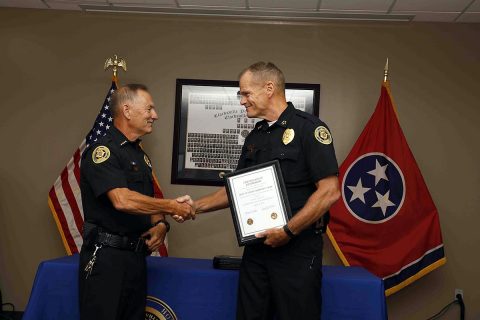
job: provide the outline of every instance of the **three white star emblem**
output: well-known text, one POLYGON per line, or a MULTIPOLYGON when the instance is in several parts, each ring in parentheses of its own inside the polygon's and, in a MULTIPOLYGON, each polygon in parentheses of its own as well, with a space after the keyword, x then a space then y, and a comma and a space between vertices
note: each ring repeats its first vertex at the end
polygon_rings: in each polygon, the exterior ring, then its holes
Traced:
POLYGON ((352 198, 351 196, 350 202, 351 202, 356 199, 358 199, 362 201, 365 205, 365 201, 364 194, 372 188, 364 188, 362 184, 361 178, 360 178, 356 186, 347 186, 352 192, 352 198))
POLYGON ((375 169, 368 172, 366 173, 368 173, 375 176, 375 187, 381 179, 388 181, 388 177, 386 175, 386 171, 388 164, 381 166, 378 161, 377 159, 376 161, 376 165, 375 169))
POLYGON ((376 195, 378 200, 376 203, 371 206, 373 207, 377 207, 381 208, 383 214, 385 217, 387 208, 391 206, 395 206, 395 204, 389 200, 389 195, 390 191, 387 191, 385 195, 382 195, 376 191, 376 195))

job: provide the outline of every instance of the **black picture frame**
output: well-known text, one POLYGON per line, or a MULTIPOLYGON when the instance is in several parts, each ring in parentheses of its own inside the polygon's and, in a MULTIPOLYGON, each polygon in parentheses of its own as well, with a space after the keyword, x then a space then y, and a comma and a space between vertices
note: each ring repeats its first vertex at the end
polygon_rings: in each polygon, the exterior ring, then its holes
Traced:
MULTIPOLYGON (((237 81, 188 79, 176 79, 175 115, 171 178, 171 184, 218 186, 224 185, 223 176, 235 169, 244 139, 244 135, 252 129, 254 124, 258 119, 248 119, 243 115, 245 111, 238 101, 237 92, 240 88, 237 81), (238 111, 233 114, 214 117, 212 112, 225 113, 222 108, 229 108, 229 112, 238 111), (209 130, 215 128, 219 132, 211 133, 201 132, 204 128, 209 130), (237 121, 236 128, 232 128, 232 118, 226 119, 230 116, 237 121), (237 136, 237 144, 232 143, 237 136), (226 127, 220 132, 222 125, 226 127), (188 129, 196 125, 196 129, 188 129), (205 115, 210 113, 210 118, 205 115), (228 122, 231 127, 227 127, 228 122)), ((290 97, 295 106, 305 107, 304 111, 318 116, 320 104, 320 84, 286 83, 286 89, 287 101, 290 97)))
MULTIPOLYGON (((249 244, 264 242, 264 238, 256 238, 254 234, 246 234, 251 232, 244 231, 246 219, 244 215, 246 210, 238 206, 238 201, 234 200, 241 192, 236 191, 233 185, 233 179, 241 176, 245 179, 255 180, 256 173, 265 169, 273 171, 273 180, 266 184, 262 184, 262 190, 264 190, 266 185, 271 186, 278 195, 278 201, 274 201, 281 208, 280 212, 271 213, 271 211, 258 213, 260 215, 266 215, 267 220, 270 213, 272 216, 271 224, 277 222, 276 227, 280 227, 288 223, 292 216, 292 214, 289 202, 285 184, 282 173, 280 164, 278 160, 274 160, 260 164, 226 174, 224 179, 231 212, 236 234, 238 245, 243 246, 249 244), (283 214, 283 217, 278 217, 279 214, 283 214), (244 227, 242 230, 242 224, 244 227)), ((275 227, 275 225, 257 231, 263 231, 275 227)), ((257 192, 255 196, 260 196, 257 192)), ((241 180, 241 183, 246 180, 241 180)))

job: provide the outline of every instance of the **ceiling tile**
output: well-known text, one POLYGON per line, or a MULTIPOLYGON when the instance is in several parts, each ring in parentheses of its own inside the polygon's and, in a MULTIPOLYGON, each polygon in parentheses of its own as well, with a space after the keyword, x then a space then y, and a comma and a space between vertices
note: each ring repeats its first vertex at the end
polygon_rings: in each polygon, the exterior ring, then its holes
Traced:
POLYGON ((316 10, 318 4, 318 0, 294 0, 296 1, 290 0, 249 0, 249 7, 253 9, 256 8, 262 8, 285 9, 289 9, 293 10, 298 9, 305 9, 316 10))
POLYGON ((476 0, 468 9, 467 12, 480 12, 480 0, 476 0))
POLYGON ((179 5, 182 6, 208 7, 226 7, 241 8, 245 8, 246 6, 246 1, 244 0, 178 0, 179 5))
POLYGON ((119 4, 117 5, 138 6, 140 7, 145 6, 152 6, 150 7, 159 6, 177 6, 175 1, 173 0, 109 0, 108 2, 114 5, 119 4))
POLYGON ((413 15, 415 16, 413 20, 411 21, 424 22, 454 22, 457 17, 459 14, 459 12, 433 12, 411 11, 393 11, 392 14, 408 14, 413 15))
POLYGON ((52 9, 65 10, 81 10, 80 6, 79 8, 79 3, 75 3, 73 2, 71 3, 63 2, 47 1, 48 6, 52 9))
POLYGON ((29 8, 33 8, 48 9, 48 7, 40 0, 0 0, 0 7, 8 7, 29 8))
POLYGON ((82 10, 79 6, 80 4, 87 5, 102 5, 100 4, 106 5, 108 4, 107 0, 46 0, 47 5, 52 9, 65 10, 82 10))
POLYGON ((107 4, 111 1, 107 0, 44 0, 47 2, 63 3, 68 4, 74 4, 78 5, 83 4, 107 4))
POLYGON ((466 12, 460 16, 456 22, 475 23, 480 23, 480 12, 470 13, 466 12))
POLYGON ((322 0, 321 3, 320 9, 337 10, 347 10, 351 11, 356 10, 362 10, 374 12, 387 12, 389 8, 393 2, 393 0, 345 0, 341 1, 335 0, 322 0))
POLYGON ((397 0, 393 8, 393 11, 414 11, 437 12, 460 12, 464 10, 467 5, 472 1, 470 0, 413 0, 397 0))

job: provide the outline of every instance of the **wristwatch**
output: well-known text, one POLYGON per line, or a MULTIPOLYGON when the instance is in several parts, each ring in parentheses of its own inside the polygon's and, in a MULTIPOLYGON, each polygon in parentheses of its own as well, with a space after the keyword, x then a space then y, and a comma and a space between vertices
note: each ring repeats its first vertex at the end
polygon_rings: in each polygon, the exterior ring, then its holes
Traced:
POLYGON ((288 224, 285 224, 283 227, 283 229, 290 238, 294 238, 296 235, 289 229, 288 224))
POLYGON ((169 232, 170 228, 170 225, 168 221, 161 219, 163 220, 159 220, 152 224, 152 227, 154 227, 161 223, 163 223, 166 227, 166 232, 169 232))

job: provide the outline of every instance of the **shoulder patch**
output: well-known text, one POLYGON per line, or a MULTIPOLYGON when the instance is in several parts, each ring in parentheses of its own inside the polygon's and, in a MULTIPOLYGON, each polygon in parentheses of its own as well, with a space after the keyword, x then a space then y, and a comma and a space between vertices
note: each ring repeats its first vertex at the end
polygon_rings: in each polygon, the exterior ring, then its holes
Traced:
POLYGON ((94 163, 99 164, 107 160, 110 156, 110 151, 108 147, 102 145, 95 148, 92 153, 92 159, 94 163))
POLYGON ((315 129, 314 134, 315 138, 321 143, 327 145, 332 143, 332 138, 331 134, 327 128, 323 126, 319 126, 315 129))

